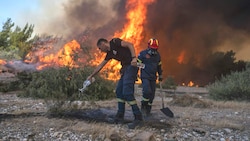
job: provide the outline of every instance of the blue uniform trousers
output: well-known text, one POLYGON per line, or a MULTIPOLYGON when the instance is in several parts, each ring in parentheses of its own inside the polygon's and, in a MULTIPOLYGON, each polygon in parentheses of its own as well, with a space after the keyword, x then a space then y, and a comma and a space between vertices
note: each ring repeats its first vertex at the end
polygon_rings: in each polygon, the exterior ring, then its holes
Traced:
POLYGON ((125 68, 123 68, 123 69, 120 80, 119 81, 116 88, 116 94, 118 102, 118 113, 123 114, 124 114, 125 110, 125 102, 127 102, 130 106, 131 104, 132 110, 134 115, 140 115, 141 113, 134 96, 134 85, 137 78, 138 68, 130 65, 125 68))
POLYGON ((142 102, 143 102, 151 108, 151 106, 153 102, 155 95, 156 86, 156 82, 155 80, 143 79, 142 78, 143 94, 142 102))

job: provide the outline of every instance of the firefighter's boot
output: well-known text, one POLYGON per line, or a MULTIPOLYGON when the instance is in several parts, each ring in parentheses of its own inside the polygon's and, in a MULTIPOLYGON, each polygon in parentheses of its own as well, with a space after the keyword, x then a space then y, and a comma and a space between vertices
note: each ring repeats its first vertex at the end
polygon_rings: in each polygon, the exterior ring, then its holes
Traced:
POLYGON ((108 118, 108 122, 114 124, 122 124, 124 121, 124 113, 120 113, 118 112, 115 116, 111 116, 108 118))
POLYGON ((143 116, 146 116, 146 110, 147 112, 146 108, 148 103, 145 101, 141 101, 141 111, 143 116))
POLYGON ((133 122, 132 123, 128 123, 128 128, 131 129, 135 129, 135 127, 140 126, 144 125, 143 124, 143 119, 142 114, 136 114, 138 115, 134 114, 135 118, 133 122))
POLYGON ((124 113, 120 113, 118 112, 115 117, 114 122, 117 124, 122 124, 124 121, 124 113))
POLYGON ((150 105, 146 105, 146 112, 145 113, 146 117, 150 116, 151 114, 151 110, 152 106, 150 105))

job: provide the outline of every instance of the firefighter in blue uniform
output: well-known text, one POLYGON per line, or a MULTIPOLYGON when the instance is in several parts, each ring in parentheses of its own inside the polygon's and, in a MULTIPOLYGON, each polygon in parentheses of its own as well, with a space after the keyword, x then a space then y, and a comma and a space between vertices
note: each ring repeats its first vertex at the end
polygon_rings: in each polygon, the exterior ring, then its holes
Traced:
POLYGON ((137 58, 136 56, 134 47, 132 43, 123 40, 119 38, 114 38, 110 41, 107 40, 103 38, 100 38, 97 42, 97 46, 101 51, 106 53, 106 57, 105 58, 97 67, 93 72, 87 79, 92 80, 91 78, 96 74, 106 65, 109 60, 114 59, 120 61, 122 66, 121 71, 120 69, 121 76, 118 82, 116 89, 116 95, 118 102, 118 110, 114 120, 117 123, 122 122, 124 118, 125 108, 125 102, 127 102, 132 108, 132 109, 135 119, 133 122, 128 124, 128 127, 132 129, 139 125, 143 123, 143 119, 142 114, 134 96, 134 85, 137 78, 138 71, 137 64, 137 58))
POLYGON ((148 42, 148 48, 140 52, 140 53, 138 56, 138 62, 146 64, 144 70, 142 67, 140 70, 140 77, 142 81, 142 94, 143 92, 141 103, 141 110, 144 116, 149 116, 151 111, 152 105, 155 95, 156 85, 156 81, 158 77, 158 81, 162 81, 162 77, 161 58, 159 53, 157 50, 159 46, 159 42, 157 39, 151 38, 148 42))

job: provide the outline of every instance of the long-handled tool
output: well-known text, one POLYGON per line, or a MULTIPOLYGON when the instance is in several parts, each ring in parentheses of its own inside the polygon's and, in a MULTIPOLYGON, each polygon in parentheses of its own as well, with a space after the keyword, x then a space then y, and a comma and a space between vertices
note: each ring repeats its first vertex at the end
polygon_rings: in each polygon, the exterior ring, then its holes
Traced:
POLYGON ((85 91, 89 85, 93 83, 95 80, 95 79, 93 76, 90 82, 90 80, 85 80, 83 83, 83 87, 79 89, 80 94, 81 93, 85 91))
POLYGON ((164 104, 164 99, 163 101, 164 97, 162 90, 162 82, 160 82, 160 91, 162 99, 162 109, 160 109, 162 112, 163 113, 167 116, 173 118, 174 117, 174 113, 167 107, 165 109, 164 104))

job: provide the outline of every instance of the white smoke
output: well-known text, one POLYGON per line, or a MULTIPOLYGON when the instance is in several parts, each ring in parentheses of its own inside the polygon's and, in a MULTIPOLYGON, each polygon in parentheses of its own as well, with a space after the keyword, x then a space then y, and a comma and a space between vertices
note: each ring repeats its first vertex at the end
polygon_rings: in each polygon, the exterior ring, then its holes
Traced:
POLYGON ((62 36, 68 36, 77 32, 86 30, 86 28, 90 27, 94 30, 106 24, 111 20, 116 17, 116 11, 112 7, 120 1, 114 0, 104 0, 106 1, 100 0, 57 0, 53 1, 49 0, 38 0, 37 7, 34 9, 28 9, 24 11, 21 11, 20 15, 17 20, 18 22, 23 24, 17 26, 24 26, 26 23, 35 25, 34 30, 35 34, 46 34, 62 36))

